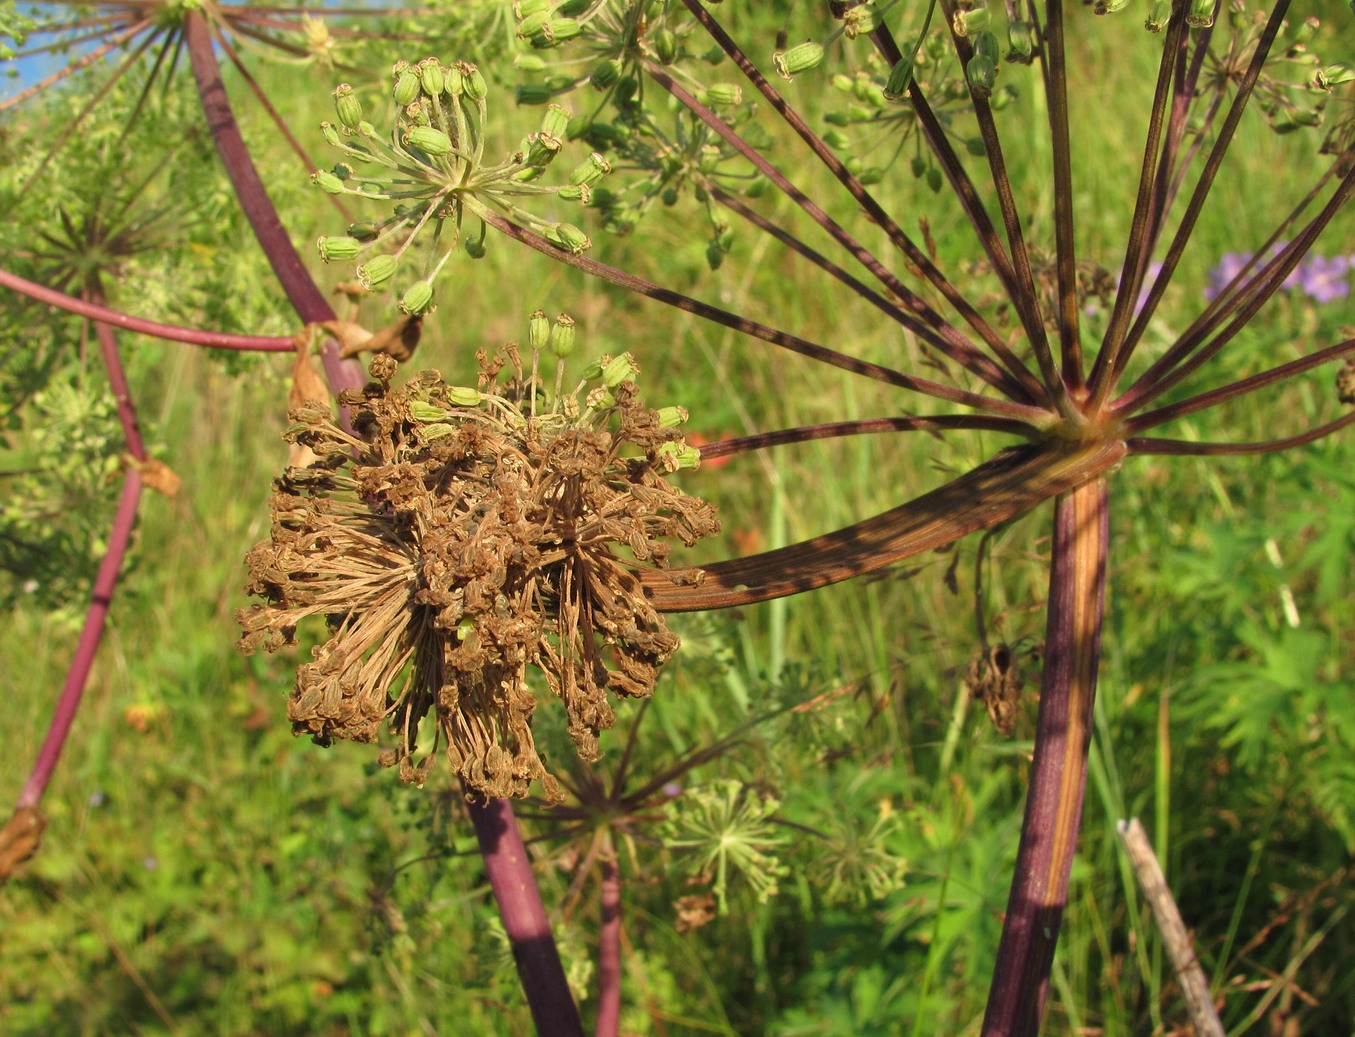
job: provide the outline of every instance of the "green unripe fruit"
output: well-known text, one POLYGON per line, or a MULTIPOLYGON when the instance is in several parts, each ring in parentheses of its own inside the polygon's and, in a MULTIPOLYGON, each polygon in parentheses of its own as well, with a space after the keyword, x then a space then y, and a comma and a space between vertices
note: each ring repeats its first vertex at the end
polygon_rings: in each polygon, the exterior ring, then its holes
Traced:
POLYGON ((560 223, 548 229, 545 236, 550 242, 567 251, 574 254, 579 254, 585 251, 591 246, 591 242, 581 229, 569 223, 560 223))
POLYGON ((419 281, 410 287, 403 296, 400 305, 401 310, 412 315, 419 315, 429 312, 433 306, 433 287, 429 281, 419 281))
POLYGON ((337 113, 341 123, 348 129, 355 129, 362 120, 362 106, 360 101, 354 93, 351 84, 344 83, 337 87, 334 94, 337 113))
POLYGON ((327 193, 336 195, 345 192, 342 180, 331 172, 322 170, 312 174, 311 181, 327 193))
POLYGON ((549 343, 551 351, 558 359, 565 359, 572 353, 575 347, 575 321, 567 314, 561 313, 550 330, 549 343))
POLYGON ((390 279, 395 273, 397 266, 397 262, 394 257, 387 254, 382 254, 375 257, 357 268, 357 273, 360 284, 366 289, 370 290, 390 279))
POLYGON ((633 381, 639 373, 639 368, 635 363, 632 355, 628 352, 613 358, 602 368, 601 379, 608 388, 615 388, 625 381, 633 381))
POLYGON ((773 53, 773 64, 778 75, 789 82, 794 75, 815 68, 822 62, 824 54, 823 46, 815 42, 805 42, 792 47, 785 51, 773 53))
POLYGON ((396 103, 399 107, 404 108, 416 100, 420 92, 420 83, 419 76, 412 70, 407 68, 399 73, 395 83, 393 94, 396 103))
POLYGON ((717 83, 709 87, 706 92, 707 103, 713 107, 738 105, 742 100, 742 90, 737 84, 717 83))
POLYGON ((444 156, 450 153, 452 149, 450 138, 440 130, 430 126, 417 126, 410 129, 405 133, 403 141, 407 148, 414 148, 430 157, 437 157, 444 156))
POLYGON ((550 342, 551 332, 550 323, 544 311, 539 309, 530 314, 528 326, 528 344, 531 350, 538 352, 546 348, 550 342))
POLYGON ((655 55, 662 64, 670 65, 676 60, 678 49, 678 43, 676 35, 672 31, 665 29, 660 29, 650 34, 649 40, 654 49, 655 55))
POLYGON ((327 263, 333 261, 347 261, 356 257, 361 248, 361 243, 357 238, 349 236, 321 236, 316 243, 322 260, 327 263))
POLYGON ((446 82, 443 68, 435 58, 428 58, 417 66, 421 86, 426 93, 434 97, 438 96, 443 92, 446 82))
POLYGON ((483 398, 482 394, 475 388, 460 386, 447 386, 447 398, 454 406, 465 407, 477 407, 483 398))

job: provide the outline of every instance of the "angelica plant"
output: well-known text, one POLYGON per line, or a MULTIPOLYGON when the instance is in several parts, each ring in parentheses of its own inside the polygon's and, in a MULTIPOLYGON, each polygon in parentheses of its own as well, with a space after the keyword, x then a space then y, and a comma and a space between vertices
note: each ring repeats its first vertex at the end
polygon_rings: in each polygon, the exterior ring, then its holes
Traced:
MULTIPOLYGON (((1260 455, 1303 446, 1351 425, 1350 336, 1262 358, 1244 378, 1210 377, 1295 276, 1313 297, 1332 297, 1337 270, 1304 258, 1320 246, 1331 256, 1355 182, 1354 66, 1340 48, 1350 26, 1291 18, 1287 0, 1219 11, 1201 0, 1157 0, 1142 19, 1122 5, 930 3, 924 10, 846 1, 765 41, 739 9, 691 0, 523 0, 465 7, 477 30, 438 35, 431 18, 410 15, 417 48, 367 85, 343 60, 349 38, 305 15, 197 3, 100 5, 56 20, 55 30, 125 54, 115 80, 150 62, 133 116, 154 102, 152 88, 185 54, 220 159, 300 327, 268 341, 141 322, 6 272, 0 284, 96 320, 231 347, 294 351, 293 461, 272 498, 272 536, 251 553, 251 589, 266 602, 244 613, 245 647, 281 647, 301 621, 325 622, 328 637, 299 668, 286 708, 294 728, 321 741, 394 739, 383 759, 418 784, 441 751, 468 789, 471 815, 539 1031, 582 1032, 507 796, 562 794, 536 747, 537 694, 561 699, 580 757, 594 757, 615 713, 607 692, 646 698, 676 645, 662 614, 733 607, 804 592, 883 569, 1053 503, 1046 626, 1027 803, 982 1033, 1034 1034, 1042 1025, 1079 829, 1092 734, 1117 486, 1131 486, 1138 457, 1260 455), (666 480, 698 460, 667 413, 641 405, 633 379, 653 341, 600 363, 581 401, 566 379, 506 351, 472 388, 431 375, 396 382, 422 323, 446 318, 449 281, 474 283, 476 257, 514 242, 638 296, 907 395, 896 413, 761 433, 700 447, 704 460, 847 435, 984 433, 1009 445, 924 493, 899 486, 897 507, 795 546, 697 566, 666 553, 714 530, 713 515, 666 480), (319 163, 298 143, 309 178, 342 209, 317 247, 323 263, 353 263, 355 300, 395 290, 404 317, 377 334, 339 317, 297 252, 240 132, 221 78, 220 54, 261 97, 236 44, 262 39, 327 74, 336 119, 318 131, 338 161, 319 163), (774 299, 765 316, 739 312, 612 263, 605 233, 636 234, 671 211, 692 213, 709 270, 727 275, 747 238, 765 235, 877 312, 883 325, 924 352, 925 365, 864 358, 837 328, 781 327, 774 299), (1110 15, 1129 46, 1153 50, 1158 73, 1142 109, 1137 187, 1124 202, 1120 244, 1092 255, 1079 236, 1081 183, 1073 159, 1075 95, 1095 97, 1101 117, 1125 102, 1076 65, 1078 32, 1093 17, 1110 15), (1279 224, 1215 281, 1205 302, 1180 304, 1170 289, 1188 265, 1213 266, 1191 241, 1251 111, 1300 149, 1314 184, 1279 224), (1310 413, 1284 408, 1262 442, 1158 432, 1337 363, 1338 391, 1317 380, 1310 413), (886 186, 911 179, 973 233, 968 264, 943 256, 924 220, 915 236, 886 186), (511 77, 518 106, 546 110, 515 148, 492 151, 489 97, 511 77), (1033 212, 1011 172, 1018 151, 1045 165, 1049 215, 1033 212), (821 129, 781 92, 809 85, 834 98, 821 129), (837 201, 810 197, 800 162, 817 162, 842 191, 837 201), (1027 93, 1039 97, 1047 128, 1007 119, 1027 93), (324 360, 327 388, 310 367, 313 344, 324 360), (374 351, 370 384, 352 357, 374 351)), ((670 807, 663 835, 726 904, 735 874, 769 897, 784 874, 775 797, 715 784, 670 807)), ((79 694, 64 700, 0 856, 7 869, 36 845, 37 808, 79 694)), ((967 682, 1004 728, 1020 703, 1008 646, 985 644, 967 682)), ((618 1027, 620 884, 610 844, 602 841, 608 1032, 618 1027)), ((16 190, 36 191, 98 107, 98 90, 25 162, 16 190)), ((876 835, 844 846, 829 886, 850 874, 884 892, 897 882, 896 862, 872 844, 876 835)), ((113 542, 126 545, 143 475, 130 465, 113 542)), ((89 616, 97 627, 123 555, 107 554, 89 616)), ((534 354, 568 344, 568 322, 543 332, 539 317, 528 331, 534 354)), ((84 640, 69 686, 81 687, 96 638, 84 640)))

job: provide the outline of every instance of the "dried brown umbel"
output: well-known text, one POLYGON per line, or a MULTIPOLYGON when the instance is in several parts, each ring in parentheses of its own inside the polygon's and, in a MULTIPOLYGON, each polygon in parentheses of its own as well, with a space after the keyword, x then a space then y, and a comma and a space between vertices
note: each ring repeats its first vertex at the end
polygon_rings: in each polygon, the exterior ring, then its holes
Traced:
POLYGON ((326 408, 293 410, 288 438, 311 448, 319 459, 307 469, 288 468, 271 497, 272 535, 249 553, 250 591, 269 602, 240 611, 242 651, 292 644, 297 623, 309 615, 324 615, 332 634, 299 669, 288 709, 295 730, 325 744, 336 738, 372 743, 387 724, 398 745, 381 756, 409 782, 423 782, 442 742, 451 765, 470 788, 489 796, 523 796, 536 778, 552 799, 561 794, 535 747, 530 721, 537 704, 527 670, 538 669, 567 711, 569 730, 581 758, 598 758, 598 733, 615 721, 608 695, 649 696, 659 669, 679 644, 643 593, 636 568, 665 569, 671 538, 688 545, 718 529, 713 507, 670 486, 664 477, 697 461, 675 424, 686 416, 679 408, 651 411, 637 397, 629 355, 595 364, 598 382, 579 404, 579 392, 550 398, 533 373, 525 377, 514 346, 505 358, 482 356, 478 388, 450 386, 432 371, 391 389, 392 360, 378 356, 367 389, 340 398, 353 408, 355 436, 342 431, 326 408), (437 735, 419 746, 418 725, 432 711, 437 735))

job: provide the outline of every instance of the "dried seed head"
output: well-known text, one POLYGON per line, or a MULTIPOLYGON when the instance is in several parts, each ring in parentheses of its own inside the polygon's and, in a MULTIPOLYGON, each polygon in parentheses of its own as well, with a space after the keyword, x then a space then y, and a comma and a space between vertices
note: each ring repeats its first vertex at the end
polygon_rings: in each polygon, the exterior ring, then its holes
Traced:
POLYGON ((372 360, 373 385, 341 395, 362 438, 346 433, 319 405, 297 408, 287 437, 314 450, 320 461, 284 474, 271 501, 272 536, 249 552, 250 591, 265 601, 240 613, 244 651, 292 644, 298 624, 310 616, 325 617, 330 635, 299 668, 288 711, 295 730, 325 745, 337 738, 372 743, 385 727, 399 743, 380 757, 408 782, 423 783, 437 754, 417 757, 420 723, 431 717, 448 762, 469 787, 487 796, 524 796, 535 779, 556 799, 561 793, 535 748, 531 721, 541 693, 560 698, 580 757, 597 758, 599 733, 615 721, 609 696, 647 696, 677 641, 651 606, 633 567, 665 568, 671 535, 690 543, 719 529, 712 507, 669 486, 663 473, 695 463, 695 451, 636 397, 632 383, 619 385, 606 410, 582 410, 570 395, 540 414, 535 379, 525 377, 514 349, 505 357, 483 357, 480 390, 450 385, 428 372, 399 389, 388 386, 395 364, 384 354, 372 360))

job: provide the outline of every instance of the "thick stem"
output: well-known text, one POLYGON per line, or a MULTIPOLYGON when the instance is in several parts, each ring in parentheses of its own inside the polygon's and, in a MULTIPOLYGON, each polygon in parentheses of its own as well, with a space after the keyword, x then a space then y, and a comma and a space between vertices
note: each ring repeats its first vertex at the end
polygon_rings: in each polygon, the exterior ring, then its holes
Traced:
POLYGON ((617 1037, 619 1032, 621 999, 621 881, 619 865, 610 835, 604 833, 599 865, 601 869, 598 997, 599 1003, 595 1029, 595 1037, 617 1037))
POLYGON ((1108 505, 1105 479, 1098 478, 1056 499, 1049 596, 1045 664, 1027 803, 1018 855, 982 1032, 983 1037, 1034 1037, 1039 1031, 1082 813, 1102 626, 1108 533, 1108 505))
POLYGON ((524 991, 538 1034, 546 1037, 584 1037, 582 1023, 567 982, 526 850, 510 804, 502 799, 483 801, 472 795, 467 803, 494 896, 511 945, 524 991))
POLYGON ((101 563, 94 582, 91 602, 54 716, 29 778, 17 802, 17 809, 36 809, 44 794, 58 761, 80 703, 102 635, 117 580, 133 530, 142 487, 141 476, 135 468, 129 468, 124 475, 124 486, 109 539, 109 547, 101 563))
MULTIPOLYGON (((206 120, 241 206, 282 287, 302 320, 307 323, 336 320, 336 313, 309 274, 285 230, 254 165, 234 118, 212 45, 210 28, 202 12, 194 10, 185 15, 183 29, 206 120)), ((360 364, 339 358, 338 344, 329 339, 322 350, 322 359, 330 386, 335 391, 361 387, 365 382, 360 364)))

